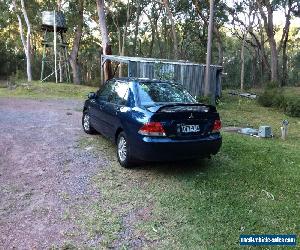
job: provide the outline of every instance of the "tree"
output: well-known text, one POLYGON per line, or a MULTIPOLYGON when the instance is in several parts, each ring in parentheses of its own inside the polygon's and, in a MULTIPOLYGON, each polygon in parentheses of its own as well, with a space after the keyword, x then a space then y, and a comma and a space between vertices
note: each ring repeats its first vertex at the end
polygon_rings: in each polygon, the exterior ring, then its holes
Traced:
POLYGON ((154 2, 149 9, 149 13, 145 8, 143 11, 143 12, 147 17, 148 18, 151 29, 151 39, 148 51, 148 57, 153 57, 153 51, 155 43, 155 39, 156 39, 159 45, 159 49, 161 53, 161 57, 163 54, 162 55, 161 44, 161 40, 159 34, 158 27, 158 21, 161 15, 162 7, 161 5, 157 5, 155 2, 154 2))
MULTIPOLYGON (((218 12, 214 19, 213 26, 213 33, 216 39, 217 46, 218 50, 218 59, 217 64, 219 65, 223 65, 224 49, 220 27, 222 27, 225 20, 227 20, 227 15, 226 17, 225 11, 226 9, 224 4, 220 1, 217 1, 213 3, 215 4, 219 4, 216 7, 214 12, 218 12)), ((192 2, 195 7, 196 11, 198 15, 204 23, 207 28, 209 25, 209 6, 202 5, 200 0, 192 0, 192 2)))
POLYGON ((285 26, 283 30, 282 43, 282 73, 281 86, 286 85, 288 79, 287 66, 288 57, 287 54, 287 44, 289 35, 290 27, 290 23, 292 7, 292 0, 287 0, 287 8, 286 6, 285 11, 286 21, 285 26))
MULTIPOLYGON (((212 39, 213 23, 214 5, 214 0, 210 0, 210 9, 209 20, 208 35, 207 50, 206 69, 205 78, 204 95, 207 96, 211 93, 210 92, 211 86, 210 78, 210 74, 211 56, 212 39)), ((210 94, 214 96, 215 93, 214 92, 210 94)))
MULTIPOLYGON (((106 55, 111 55, 112 53, 111 46, 109 40, 108 32, 106 23, 105 14, 105 7, 104 0, 96 0, 98 16, 99 18, 99 26, 101 34, 102 40, 102 46, 103 54, 106 55)), ((106 61, 103 66, 104 68, 104 82, 112 77, 111 63, 110 61, 106 61)))
MULTIPOLYGON (((127 30, 130 23, 131 9, 131 7, 130 0, 128 0, 127 3, 126 20, 123 32, 122 46, 121 47, 120 56, 125 56, 125 52, 127 36, 127 30)), ((121 63, 119 66, 119 75, 121 78, 122 74, 123 68, 121 63)))
POLYGON ((270 0, 257 0, 257 5, 261 16, 263 20, 264 28, 267 35, 270 48, 271 56, 271 80, 277 82, 278 82, 278 57, 279 53, 284 46, 286 49, 286 44, 288 40, 288 35, 289 31, 291 14, 292 6, 292 0, 285 0, 281 2, 279 1, 285 9, 287 5, 287 10, 285 24, 279 44, 278 46, 275 39, 275 34, 274 30, 275 30, 273 19, 273 13, 275 9, 279 7, 277 3, 270 2, 270 0))
POLYGON ((165 7, 167 13, 171 26, 172 33, 173 37, 174 57, 175 60, 178 59, 178 42, 176 29, 175 25, 174 18, 173 14, 170 8, 169 1, 167 0, 163 0, 163 3, 165 7))
POLYGON ((142 1, 140 0, 136 0, 136 7, 137 5, 136 14, 135 26, 134 33, 133 50, 133 55, 136 55, 137 51, 137 39, 139 31, 139 24, 142 8, 142 1))
MULTIPOLYGON (((231 25, 232 25, 231 31, 233 36, 237 37, 241 41, 242 45, 241 56, 241 64, 240 85, 244 85, 243 80, 241 80, 245 78, 245 73, 243 68, 245 67, 245 60, 244 56, 245 48, 247 48, 247 45, 251 46, 255 53, 251 53, 253 63, 255 62, 258 54, 260 64, 261 80, 263 82, 265 74, 270 81, 271 77, 270 65, 268 61, 268 56, 265 47, 266 42, 264 29, 260 20, 257 8, 256 1, 246 1, 236 2, 233 8, 228 8, 230 14, 232 19, 231 25), (248 39, 248 33, 251 36, 248 39), (255 20, 258 21, 254 24, 255 20)), ((256 72, 252 72, 252 79, 256 79, 256 75, 255 77, 256 72)), ((243 89, 243 86, 240 88, 243 89)), ((252 83, 256 84, 255 82, 252 83)))
POLYGON ((24 2, 24 0, 21 0, 21 11, 26 24, 27 29, 26 40, 25 39, 23 27, 22 20, 16 1, 17 0, 13 0, 13 4, 14 10, 17 16, 19 26, 19 30, 23 47, 24 53, 25 51, 26 61, 27 81, 30 82, 32 81, 31 59, 31 25, 29 20, 24 2))
POLYGON ((245 49, 247 37, 250 29, 251 29, 254 22, 255 16, 255 14, 253 14, 253 9, 254 7, 252 2, 250 1, 247 3, 244 4, 248 7, 248 13, 245 13, 247 20, 248 26, 243 32, 242 37, 241 56, 241 76, 240 87, 241 91, 244 91, 245 72, 245 49))
POLYGON ((79 0, 77 1, 78 11, 78 16, 77 14, 78 22, 77 27, 75 33, 72 49, 69 57, 69 61, 72 69, 73 77, 73 82, 76 84, 81 84, 80 67, 78 60, 78 55, 83 29, 84 19, 83 21, 84 4, 84 0, 79 0))

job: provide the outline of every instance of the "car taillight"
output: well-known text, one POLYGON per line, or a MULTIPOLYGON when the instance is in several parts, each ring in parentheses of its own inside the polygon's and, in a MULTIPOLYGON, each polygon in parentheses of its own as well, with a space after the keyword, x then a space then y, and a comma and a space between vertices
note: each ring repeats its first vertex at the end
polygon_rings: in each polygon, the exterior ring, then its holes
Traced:
POLYGON ((219 120, 215 120, 212 132, 219 132, 220 131, 222 126, 221 125, 221 121, 219 120))
POLYGON ((143 125, 138 132, 139 134, 149 136, 166 136, 165 132, 161 123, 159 122, 150 122, 143 125))

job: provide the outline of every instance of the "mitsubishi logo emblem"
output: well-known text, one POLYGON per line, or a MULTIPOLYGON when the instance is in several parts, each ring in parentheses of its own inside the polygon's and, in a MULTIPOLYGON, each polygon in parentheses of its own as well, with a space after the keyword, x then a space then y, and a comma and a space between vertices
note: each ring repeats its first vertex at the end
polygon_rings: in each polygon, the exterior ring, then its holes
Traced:
POLYGON ((190 114, 189 119, 193 119, 194 117, 192 112, 191 115, 190 114))

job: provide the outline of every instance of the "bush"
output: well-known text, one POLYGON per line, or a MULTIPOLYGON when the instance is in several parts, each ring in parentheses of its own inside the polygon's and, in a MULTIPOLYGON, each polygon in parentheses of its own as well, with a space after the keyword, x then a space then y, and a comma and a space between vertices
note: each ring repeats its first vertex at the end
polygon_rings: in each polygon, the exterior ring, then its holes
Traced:
POLYGON ((270 81, 266 83, 265 89, 277 89, 280 85, 278 81, 270 81))
POLYGON ((197 102, 206 104, 210 104, 211 98, 208 96, 199 96, 195 99, 197 99, 197 102))
POLYGON ((296 117, 300 117, 300 99, 299 97, 291 98, 292 97, 288 98, 286 102, 285 113, 290 116, 296 117))
POLYGON ((281 110, 285 112, 287 115, 296 117, 300 117, 300 98, 297 96, 285 96, 284 91, 282 88, 278 88, 275 84, 268 84, 265 89, 263 93, 259 96, 258 101, 259 104, 265 107, 273 107, 281 110))
POLYGON ((262 106, 269 107, 284 108, 285 106, 285 98, 282 89, 274 88, 266 88, 263 93, 259 96, 258 101, 262 106))

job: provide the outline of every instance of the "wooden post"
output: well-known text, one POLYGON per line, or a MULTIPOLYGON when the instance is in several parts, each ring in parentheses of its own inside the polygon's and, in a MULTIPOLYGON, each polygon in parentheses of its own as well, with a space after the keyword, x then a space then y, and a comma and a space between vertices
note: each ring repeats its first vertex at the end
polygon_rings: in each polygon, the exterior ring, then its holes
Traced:
POLYGON ((281 138, 284 140, 286 140, 287 134, 287 127, 283 126, 281 128, 281 135, 282 133, 281 138))
POLYGON ((42 83, 44 76, 45 65, 46 55, 46 47, 47 33, 47 29, 44 34, 44 43, 43 47, 42 60, 42 64, 41 75, 40 80, 42 83))
POLYGON ((285 140, 287 139, 288 129, 288 125, 290 123, 286 120, 285 119, 282 123, 281 132, 281 137, 284 141, 285 140))
POLYGON ((55 72, 55 78, 57 84, 58 82, 57 66, 57 34, 56 19, 56 12, 54 9, 54 56, 55 72))

